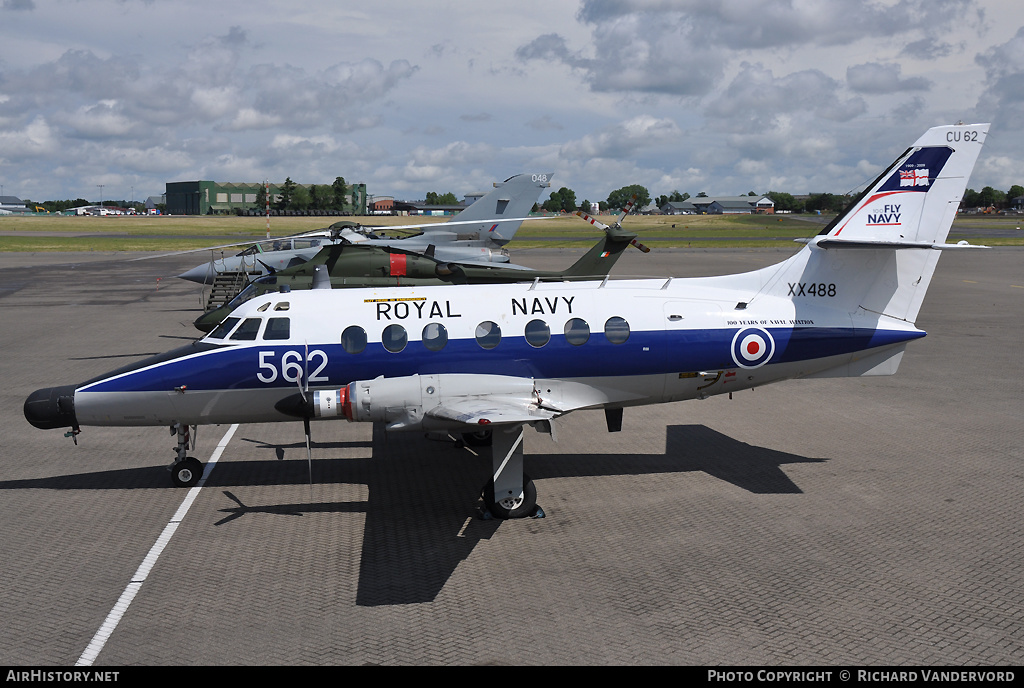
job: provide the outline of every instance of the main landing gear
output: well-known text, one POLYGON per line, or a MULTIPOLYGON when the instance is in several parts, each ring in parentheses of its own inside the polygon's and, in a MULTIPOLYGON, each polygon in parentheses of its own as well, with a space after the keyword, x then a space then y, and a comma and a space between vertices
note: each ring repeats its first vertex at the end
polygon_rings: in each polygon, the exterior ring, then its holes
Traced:
POLYGON ((529 517, 542 518, 546 515, 537 504, 537 492, 534 483, 523 471, 523 425, 519 424, 506 428, 495 428, 491 434, 492 454, 492 476, 482 490, 483 508, 481 514, 484 518, 509 519, 529 517))
POLYGON ((170 427, 171 434, 177 434, 176 458, 170 467, 172 482, 179 487, 191 487, 197 484, 203 474, 204 468, 202 463, 197 459, 186 455, 187 451, 194 448, 193 431, 189 426, 176 423, 170 427))

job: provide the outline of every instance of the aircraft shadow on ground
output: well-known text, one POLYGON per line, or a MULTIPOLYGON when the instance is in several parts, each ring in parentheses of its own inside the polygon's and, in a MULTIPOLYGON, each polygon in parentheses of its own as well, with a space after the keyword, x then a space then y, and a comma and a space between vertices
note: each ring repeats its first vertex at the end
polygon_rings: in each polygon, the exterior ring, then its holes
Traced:
MULTIPOLYGON (((460 563, 468 557, 478 542, 490 538, 503 522, 482 519, 474 508, 490 471, 489 450, 473 453, 455 448, 452 443, 427 441, 417 433, 385 435, 375 429, 373 442, 314 443, 316 454, 359 446, 372 446, 372 458, 319 458, 312 461, 313 484, 366 484, 369 498, 364 502, 324 502, 302 501, 286 504, 259 504, 239 488, 267 485, 303 485, 311 482, 304 443, 277 445, 239 438, 282 459, 286 450, 288 460, 222 460, 208 473, 206 487, 222 492, 221 505, 210 527, 230 527, 237 519, 269 515, 302 516, 320 513, 362 513, 365 517, 357 605, 368 606, 420 603, 433 601, 460 563)), ((677 425, 666 428, 666 452, 658 455, 606 454, 527 454, 526 471, 537 482, 542 507, 546 496, 542 480, 555 478, 703 472, 755 494, 800 494, 800 488, 781 470, 784 464, 822 463, 828 459, 812 459, 742 443, 702 425, 677 425)), ((0 481, 0 489, 172 489, 166 467, 158 466, 24 480, 0 481)))

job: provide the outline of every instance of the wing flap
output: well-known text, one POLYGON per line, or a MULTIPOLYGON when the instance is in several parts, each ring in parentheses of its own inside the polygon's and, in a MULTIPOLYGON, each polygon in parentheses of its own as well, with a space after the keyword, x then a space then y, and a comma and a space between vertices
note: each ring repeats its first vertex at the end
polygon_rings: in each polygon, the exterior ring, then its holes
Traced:
POLYGON ((520 399, 472 398, 467 397, 448 400, 426 411, 425 415, 432 418, 468 425, 531 423, 542 420, 550 420, 559 414, 555 411, 541 408, 534 404, 520 399))

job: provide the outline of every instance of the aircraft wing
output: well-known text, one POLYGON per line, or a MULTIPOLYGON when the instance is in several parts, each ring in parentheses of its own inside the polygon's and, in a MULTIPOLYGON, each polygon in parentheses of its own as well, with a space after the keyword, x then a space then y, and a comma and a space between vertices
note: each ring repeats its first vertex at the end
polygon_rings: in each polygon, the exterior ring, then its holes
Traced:
POLYGON ((425 415, 433 418, 475 426, 497 424, 531 423, 541 420, 549 420, 560 414, 556 411, 539 407, 534 403, 528 403, 520 399, 476 398, 460 398, 449 400, 433 408, 426 411, 425 415))
POLYGON ((317 408, 315 412, 318 417, 337 416, 339 408, 345 408, 345 415, 351 420, 385 422, 389 430, 419 429, 432 425, 427 420, 435 421, 434 425, 456 424, 466 426, 526 424, 549 420, 574 410, 601 407, 610 403, 629 403, 637 394, 580 382, 556 379, 539 379, 483 374, 435 374, 386 378, 382 377, 350 383, 327 409, 317 408))

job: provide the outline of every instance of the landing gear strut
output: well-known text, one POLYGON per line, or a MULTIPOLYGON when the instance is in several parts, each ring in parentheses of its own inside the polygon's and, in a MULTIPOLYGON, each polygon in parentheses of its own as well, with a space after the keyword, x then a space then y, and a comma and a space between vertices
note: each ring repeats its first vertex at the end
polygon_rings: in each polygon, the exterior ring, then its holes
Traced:
POLYGON ((483 488, 484 518, 508 519, 528 517, 543 518, 545 513, 537 504, 537 492, 534 483, 523 471, 523 425, 519 424, 506 429, 495 429, 492 433, 492 477, 483 488))
POLYGON ((194 447, 193 436, 190 427, 176 422, 171 428, 171 433, 177 435, 176 459, 170 467, 172 482, 179 487, 191 487, 197 484, 203 474, 203 464, 197 459, 186 455, 187 451, 194 447))

